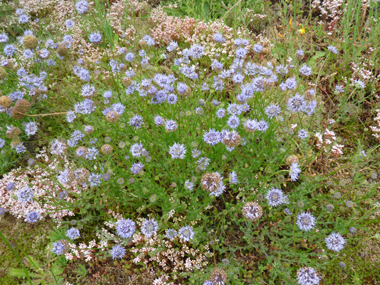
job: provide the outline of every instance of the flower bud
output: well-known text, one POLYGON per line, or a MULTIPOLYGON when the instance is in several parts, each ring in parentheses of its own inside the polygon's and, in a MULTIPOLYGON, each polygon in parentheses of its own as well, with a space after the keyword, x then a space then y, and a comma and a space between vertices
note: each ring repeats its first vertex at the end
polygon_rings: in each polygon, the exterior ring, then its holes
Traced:
POLYGON ((36 48, 38 44, 38 40, 35 36, 31 35, 28 35, 24 37, 22 42, 23 42, 24 47, 28 49, 32 49, 32 50, 36 49, 36 48))

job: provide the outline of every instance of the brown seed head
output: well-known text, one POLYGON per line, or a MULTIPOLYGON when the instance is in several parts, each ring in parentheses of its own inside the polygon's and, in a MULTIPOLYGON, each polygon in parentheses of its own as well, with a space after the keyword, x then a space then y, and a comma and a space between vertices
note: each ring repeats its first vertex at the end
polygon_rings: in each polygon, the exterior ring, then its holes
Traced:
POLYGON ((239 145, 241 141, 241 138, 239 134, 235 131, 231 131, 226 134, 223 139, 223 143, 228 147, 235 147, 239 145))
POLYGON ((113 150, 112 146, 108 144, 106 144, 102 146, 101 149, 102 152, 107 155, 108 154, 110 154, 113 150))
POLYGON ((89 135, 93 133, 94 131, 94 127, 92 126, 84 126, 84 132, 89 135))
POLYGON ((201 180, 201 187, 205 190, 209 192, 211 192, 215 191, 220 187, 221 181, 218 174, 216 173, 208 173, 204 174, 201 180))
POLYGON ((21 119, 26 115, 22 115, 28 112, 30 110, 31 106, 30 102, 25 99, 21 99, 17 101, 15 105, 11 110, 11 116, 16 119, 21 119), (20 114, 21 113, 23 114, 20 114))
POLYGON ((294 163, 299 163, 299 158, 295 155, 291 155, 286 158, 286 162, 289 166, 290 165, 294 163))
POLYGON ((128 77, 124 77, 122 81, 124 86, 127 87, 131 85, 132 83, 132 82, 131 78, 128 77))
POLYGON ((76 153, 78 157, 84 157, 87 153, 87 148, 83 146, 82 146, 78 148, 77 147, 76 153))
POLYGON ((244 217, 249 220, 254 221, 260 219, 262 216, 263 211, 261 206, 257 203, 252 201, 250 202, 248 202, 243 206, 242 211, 244 217))
POLYGON ((68 50, 66 46, 64 44, 60 44, 62 45, 59 45, 56 51, 58 55, 62 56, 66 56, 68 54, 68 50))
POLYGON ((16 138, 17 137, 21 134, 21 130, 17 127, 13 127, 13 128, 7 130, 6 134, 7 138, 12 139, 16 138))
POLYGON ((36 48, 38 44, 38 40, 35 36, 31 35, 28 35, 23 38, 23 44, 25 48, 30 49, 36 49, 36 48))
POLYGON ((86 183, 90 175, 90 171, 84 168, 79 168, 81 169, 77 169, 74 174, 75 174, 75 178, 78 183, 81 184, 86 183))
POLYGON ((119 114, 118 113, 114 111, 111 111, 107 113, 106 117, 107 121, 108 121, 112 123, 116 123, 114 122, 118 121, 119 117, 119 114))
POLYGON ((226 283, 227 279, 227 274, 223 269, 219 268, 216 268, 212 270, 210 278, 213 283, 216 284, 221 285, 226 283))
POLYGON ((147 47, 147 42, 144 40, 140 40, 139 43, 139 45, 143 48, 147 47))
POLYGON ((12 104, 12 100, 7 96, 1 96, 0 99, 0 106, 4 108, 9 108, 12 104))

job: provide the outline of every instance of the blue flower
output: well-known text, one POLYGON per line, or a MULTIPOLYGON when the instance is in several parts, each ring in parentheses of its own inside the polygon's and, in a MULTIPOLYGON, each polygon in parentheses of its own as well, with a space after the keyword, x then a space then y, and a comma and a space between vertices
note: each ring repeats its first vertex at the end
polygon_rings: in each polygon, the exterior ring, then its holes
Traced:
POLYGON ((89 35, 89 41, 92 43, 99 43, 101 42, 102 36, 100 32, 95 32, 89 35))
POLYGON ((188 241, 192 240, 194 236, 194 232, 192 226, 186 226, 179 229, 178 234, 179 238, 183 239, 184 241, 188 241))
POLYGON ((89 7, 89 6, 88 2, 84 0, 81 0, 77 2, 75 6, 77 11, 78 11, 79 14, 83 14, 87 12, 89 7))
POLYGON ((291 178, 292 183, 293 182, 297 180, 298 180, 298 176, 301 171, 299 167, 298 163, 292 163, 290 169, 289 173, 291 178))
POLYGON ((116 230, 118 235, 123 238, 130 238, 134 233, 136 229, 136 224, 132 220, 123 218, 117 222, 116 230))
POLYGON ((286 197, 280 189, 272 187, 267 193, 266 196, 266 198, 268 201, 269 206, 276 207, 284 203, 285 203, 285 199, 286 197))
POLYGON ((288 99, 287 106, 289 111, 296 112, 302 111, 305 108, 306 104, 305 99, 304 101, 304 96, 299 96, 301 95, 297 93, 295 96, 288 99))
POLYGON ((306 130, 302 129, 298 132, 298 137, 301 139, 306 139, 308 136, 308 132, 306 130))
POLYGON ((261 44, 255 44, 253 47, 253 51, 257 53, 260 53, 262 51, 263 47, 261 44))
POLYGON ((34 195, 33 190, 27 186, 26 185, 23 189, 19 190, 17 194, 18 200, 24 203, 26 203, 32 200, 34 195))
POLYGON ((27 23, 29 20, 30 19, 28 15, 22 14, 24 15, 19 16, 19 23, 24 24, 22 23, 27 23))
POLYGON ((344 245, 346 242, 344 238, 342 237, 340 233, 332 233, 326 238, 325 239, 327 248, 336 252, 337 252, 341 251, 344 247, 344 245))
POLYGON ((177 232, 173 229, 167 229, 166 232, 166 238, 171 239, 172 239, 177 236, 177 232))
POLYGON ((302 212, 304 213, 299 213, 297 216, 297 221, 296 223, 301 230, 306 231, 310 231, 315 225, 315 217, 308 212, 302 212))
POLYGON ((71 229, 67 230, 66 235, 67 237, 71 239, 71 240, 76 239, 80 237, 80 231, 78 229, 74 228, 69 228, 71 229))
POLYGON ((126 251, 124 247, 118 244, 116 245, 114 245, 110 252, 112 257, 112 259, 116 259, 118 258, 122 259, 125 254, 126 251))
POLYGON ((145 235, 144 236, 149 238, 156 234, 159 227, 157 222, 153 219, 145 219, 142 224, 141 228, 141 232, 145 235))
POLYGON ((32 211, 30 212, 26 215, 26 220, 31 223, 37 222, 39 220, 40 216, 40 214, 36 212, 32 211))
POLYGON ((65 249, 65 245, 61 242, 58 241, 58 242, 53 243, 52 246, 53 244, 52 252, 53 252, 58 255, 62 255, 64 253, 65 249))
POLYGON ((5 55, 8 56, 13 56, 14 52, 15 54, 16 48, 11 44, 7 45, 6 44, 3 50, 5 55))
POLYGON ((316 270, 310 267, 304 267, 300 269, 299 269, 297 273, 297 280, 299 285, 314 285, 319 284, 320 280, 321 280, 316 271, 316 270))

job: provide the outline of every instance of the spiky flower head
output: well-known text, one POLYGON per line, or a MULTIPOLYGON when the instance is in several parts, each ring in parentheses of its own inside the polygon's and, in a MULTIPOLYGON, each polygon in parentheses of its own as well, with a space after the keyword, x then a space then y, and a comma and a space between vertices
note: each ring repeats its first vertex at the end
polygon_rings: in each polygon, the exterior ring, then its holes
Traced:
POLYGON ((273 207, 276 207, 284 203, 285 203, 285 199, 286 197, 280 189, 272 187, 267 193, 266 198, 268 200, 268 204, 273 207))
POLYGON ((122 259, 125 254, 126 251, 124 247, 118 244, 116 245, 114 245, 110 252, 112 257, 112 259, 116 259, 118 258, 122 259))
POLYGON ((239 145, 241 141, 241 138, 239 134, 235 131, 230 131, 232 132, 227 132, 224 136, 222 142, 228 147, 235 147, 239 145))
POLYGON ((62 255, 63 254, 65 249, 65 245, 61 242, 58 241, 58 242, 53 243, 52 246, 53 244, 52 252, 58 255, 62 255))
POLYGON ((172 239, 177 236, 177 232, 173 229, 167 229, 166 232, 166 238, 171 239, 172 239))
POLYGON ((67 146, 65 142, 58 139, 56 139, 52 141, 50 152, 55 155, 62 156, 60 155, 64 155, 67 149, 67 146))
POLYGON ((186 149, 185 145, 177 143, 174 143, 174 145, 169 147, 169 154, 171 155, 172 159, 177 159, 175 158, 183 159, 185 158, 186 150, 186 149))
POLYGON ((38 44, 38 39, 33 35, 27 35, 23 37, 22 42, 25 48, 33 50, 37 48, 38 44))
POLYGON ((209 192, 213 192, 217 190, 221 185, 221 181, 220 177, 217 172, 216 174, 215 172, 213 173, 208 173, 204 174, 201 180, 201 187, 205 190, 209 192))
POLYGON ((123 218, 117 222, 116 230, 118 235, 123 238, 130 238, 134 233, 136 229, 136 224, 132 220, 123 218))
POLYGON ((344 245, 346 242, 345 240, 340 233, 332 233, 326 238, 325 239, 327 248, 336 252, 337 252, 341 251, 344 247, 344 245))
POLYGON ((308 231, 315 227, 315 217, 308 212, 302 212, 304 213, 299 213, 297 216, 297 222, 296 222, 299 228, 304 231, 308 231))
POLYGON ((244 127, 247 132, 252 133, 256 130, 257 130, 258 126, 258 122, 256 120, 252 120, 248 119, 244 124, 244 127))
POLYGON ((242 209, 243 216, 247 219, 253 221, 255 221, 261 218, 263 213, 262 207, 257 203, 253 201, 250 201, 245 204, 242 209))
POLYGON ((153 219, 145 219, 142 224, 141 228, 141 232, 145 235, 144 236, 149 238, 156 234, 159 227, 157 222, 153 219))
POLYGON ((319 284, 320 280, 321 280, 317 273, 315 269, 310 267, 302 267, 304 268, 300 268, 297 273, 297 278, 298 284, 303 285, 314 285, 319 284))
POLYGON ((0 106, 4 108, 8 108, 12 105, 12 101, 11 98, 10 98, 7 96, 1 96, 0 99, 0 106))
POLYGON ((17 196, 18 200, 24 203, 26 203, 32 200, 34 195, 34 193, 32 189, 27 186, 25 186, 25 187, 18 191, 17 196))
POLYGON ((68 231, 67 229, 66 236, 69 238, 73 240, 74 239, 76 239, 80 237, 80 233, 78 229, 74 228, 70 228, 68 231))
POLYGON ((27 222, 33 223, 38 221, 40 217, 40 214, 36 212, 32 211, 30 212, 26 215, 26 218, 27 222))
POLYGON ((183 239, 185 241, 190 241, 194 236, 194 232, 192 226, 186 226, 179 229, 178 234, 179 238, 183 239))
POLYGON ((212 282, 216 285, 223 285, 226 283, 227 279, 227 273, 222 269, 217 267, 212 270, 210 278, 212 282))

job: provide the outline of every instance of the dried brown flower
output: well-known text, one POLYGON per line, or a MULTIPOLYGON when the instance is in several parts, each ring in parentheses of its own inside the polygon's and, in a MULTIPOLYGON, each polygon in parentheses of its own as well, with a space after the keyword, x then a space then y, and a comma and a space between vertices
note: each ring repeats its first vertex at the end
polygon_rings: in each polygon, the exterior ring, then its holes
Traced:
POLYGON ((57 51, 56 51, 58 55, 62 56, 66 56, 68 54, 68 50, 66 46, 63 44, 62 44, 58 46, 57 51))
POLYGON ((260 219, 262 216, 263 211, 261 206, 257 203, 252 201, 250 202, 248 202, 243 206, 242 211, 244 217, 249 220, 254 221, 260 219))
POLYGON ((201 180, 201 187, 205 190, 209 192, 212 192, 216 190, 220 187, 221 181, 218 174, 216 173, 208 173, 204 174, 201 180))
POLYGON ((112 123, 116 123, 114 122, 118 121, 119 117, 119 114, 118 113, 114 111, 111 111, 107 113, 106 117, 107 121, 108 121, 112 123))
POLYGON ((78 148, 77 148, 76 152, 77 156, 81 157, 86 155, 87 153, 87 148, 83 146, 82 146, 78 148))
POLYGON ((35 36, 31 35, 28 35, 24 37, 22 43, 23 41, 23 44, 25 48, 35 50, 38 45, 38 40, 35 36))
POLYGON ((94 127, 90 125, 86 126, 84 126, 84 132, 89 135, 93 133, 94 131, 94 127))
POLYGON ((1 96, 0 99, 0 106, 4 108, 9 108, 12 104, 12 100, 7 96, 1 96))
POLYGON ((294 163, 299 163, 299 158, 295 155, 291 155, 286 158, 286 162, 289 166, 290 165, 294 163))
POLYGON ((7 130, 6 134, 7 138, 12 139, 16 138, 17 137, 21 134, 21 130, 17 127, 13 127, 13 128, 7 130))
POLYGON ((210 278, 213 283, 217 285, 224 285, 227 280, 227 274, 223 269, 219 268, 216 268, 212 270, 211 274, 211 278, 210 278))
POLYGON ((17 101, 15 105, 11 110, 11 116, 16 119, 21 119, 26 115, 22 115, 29 111, 31 107, 31 103, 25 99, 21 99, 17 101))
POLYGON ((110 154, 113 150, 112 146, 108 144, 106 144, 101 147, 101 151, 105 154, 110 154))
POLYGON ((241 138, 239 134, 235 131, 231 131, 226 134, 223 139, 223 143, 228 147, 235 147, 239 145, 241 141, 241 138))

